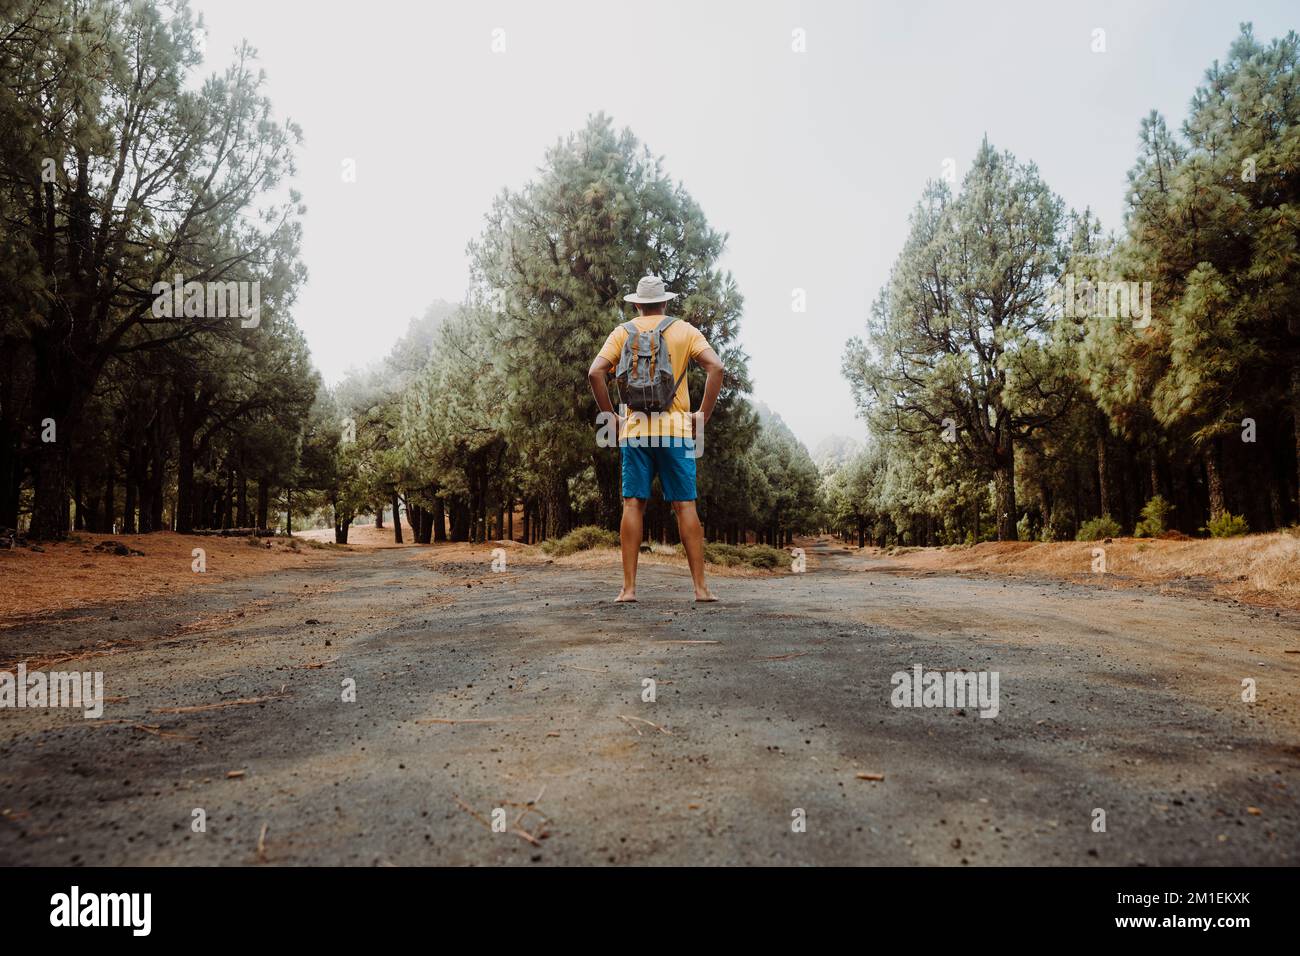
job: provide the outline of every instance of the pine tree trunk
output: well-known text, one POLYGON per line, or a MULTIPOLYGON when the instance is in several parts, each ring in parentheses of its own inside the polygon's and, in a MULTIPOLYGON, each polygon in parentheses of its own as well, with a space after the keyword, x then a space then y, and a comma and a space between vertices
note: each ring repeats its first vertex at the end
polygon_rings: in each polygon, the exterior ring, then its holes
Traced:
POLYGON ((567 481, 562 476, 551 480, 546 487, 546 524, 544 537, 552 539, 562 537, 569 531, 570 512, 567 481))
POLYGON ((1043 481, 1040 485, 1040 497, 1042 501, 1043 509, 1042 518, 1044 531, 1053 527, 1052 520, 1056 505, 1054 496, 1047 482, 1043 481))
MULTIPOLYGON (((435 496, 431 515, 426 515, 426 520, 431 520, 432 541, 445 543, 448 539, 446 515, 446 505, 442 496, 435 496)), ((430 538, 426 535, 423 543, 429 543, 430 538)))
POLYGON ((270 485, 268 477, 264 476, 258 480, 258 494, 256 508, 256 525, 259 530, 265 530, 269 528, 269 497, 270 485))
POLYGON ((67 537, 69 529, 69 469, 62 432, 58 441, 37 444, 33 477, 34 501, 29 536, 37 540, 61 540, 67 537))
POLYGON ((194 464, 193 431, 185 430, 178 435, 179 445, 177 463, 177 489, 176 532, 181 533, 190 533, 194 528, 195 503, 194 498, 194 464))
POLYGON ((237 491, 236 524, 238 528, 248 528, 249 517, 247 493, 247 476, 242 461, 238 473, 237 491))
POLYGON ((619 526, 621 521, 621 461, 619 455, 609 455, 610 449, 598 447, 593 454, 593 468, 599 490, 598 507, 598 524, 615 531, 619 526))
MULTIPOLYGON (((21 471, 20 454, 16 435, 5 423, 0 423, 0 527, 4 528, 17 529, 20 491, 19 478, 21 471)), ((0 399, 0 405, 8 405, 7 401, 0 399)))
POLYGON ((1200 504, 1194 490, 1196 483, 1190 467, 1185 464, 1171 469, 1171 489, 1175 509, 1174 513, 1179 530, 1187 534, 1195 534, 1199 523, 1200 504))
POLYGON ((115 497, 116 493, 115 482, 115 470, 112 462, 110 461, 105 481, 103 528, 105 534, 115 534, 115 497))
MULTIPOLYGON (((471 527, 474 515, 468 502, 458 496, 448 499, 446 509, 450 519, 450 541, 455 542, 465 542, 471 540, 471 527)), ((435 516, 440 517, 439 513, 435 511, 435 516)))
POLYGON ((994 470, 995 495, 997 507, 997 537, 999 541, 1016 541, 1016 514, 1017 510, 1014 481, 1014 460, 1012 450, 1008 442, 1007 454, 994 470))
POLYGON ((33 448, 34 460, 32 466, 33 500, 31 521, 28 536, 38 540, 61 540, 67 537, 70 522, 69 499, 71 484, 71 449, 80 430, 81 378, 63 362, 58 354, 46 355, 37 347, 34 364, 36 383, 31 407, 42 410, 34 424, 37 440, 33 448), (55 428, 54 441, 45 442, 45 418, 51 419, 55 428))
POLYGON ((136 451, 132 449, 128 457, 128 461, 123 511, 122 534, 135 534, 137 529, 135 514, 138 495, 138 477, 136 467, 136 451))
POLYGON ((398 495, 395 490, 391 496, 391 502, 393 518, 394 538, 394 543, 399 544, 404 543, 400 514, 400 504, 398 495))
POLYGON ((1214 438, 1211 442, 1204 456, 1206 470, 1211 520, 1216 519, 1223 515, 1226 509, 1221 463, 1222 462, 1220 439, 1214 438))
POLYGON ((1136 468, 1132 448, 1130 444, 1126 442, 1122 445, 1123 455, 1121 460, 1122 474, 1122 481, 1120 482, 1122 515, 1119 520, 1121 525, 1126 528, 1132 528, 1136 522, 1136 513, 1141 507, 1140 501, 1135 504, 1134 499, 1139 496, 1141 492, 1135 490, 1136 468))
MULTIPOLYGON (((166 451, 159 436, 156 436, 154 445, 151 452, 152 461, 148 479, 149 497, 149 526, 140 530, 155 531, 165 530, 164 512, 165 498, 163 490, 166 469, 164 456, 166 451)), ((141 523, 144 524, 144 511, 142 503, 141 516, 141 523)))
MULTIPOLYGON (((1293 500, 1293 512, 1300 521, 1300 365, 1292 370, 1291 387, 1291 399, 1294 437, 1295 469, 1293 476, 1295 480, 1295 496, 1293 500)), ((1300 320, 1293 320, 1295 327, 1295 334, 1300 334, 1300 320)))
POLYGON ((87 530, 86 525, 86 510, 81 475, 77 474, 74 478, 72 499, 73 503, 73 530, 78 532, 87 530))
POLYGON ((1104 516, 1113 516, 1110 488, 1110 481, 1106 434, 1104 430, 1106 426, 1102 424, 1096 443, 1097 472, 1099 515, 1104 516))
POLYGON ((228 469, 226 487, 218 508, 220 525, 221 529, 228 530, 234 525, 234 511, 235 475, 233 469, 228 469))

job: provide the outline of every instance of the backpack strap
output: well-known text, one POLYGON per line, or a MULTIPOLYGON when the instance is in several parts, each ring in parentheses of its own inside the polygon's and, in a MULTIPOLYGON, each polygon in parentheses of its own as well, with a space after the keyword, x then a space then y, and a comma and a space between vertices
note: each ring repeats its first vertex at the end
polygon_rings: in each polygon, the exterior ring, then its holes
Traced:
POLYGON ((635 338, 639 332, 635 322, 630 320, 622 325, 627 334, 623 348, 630 357, 630 363, 628 369, 630 375, 635 376, 636 371, 638 364, 638 357, 635 342, 635 338))
MULTIPOLYGON (((676 317, 666 316, 657 327, 657 332, 661 334, 677 321, 676 317)), ((689 356, 684 364, 684 368, 674 384, 673 394, 675 395, 689 369, 689 356)))
MULTIPOLYGON (((679 388, 689 369, 689 359, 685 367, 674 384, 674 396, 678 388, 679 388)), ((689 403, 689 395, 688 397, 688 405, 689 403)))
MULTIPOLYGON (((678 320, 675 317, 665 316, 657 326, 655 332, 661 337, 668 328, 678 320)), ((681 380, 680 377, 674 387, 674 394, 681 380)), ((666 342, 664 347, 667 347, 666 342)), ((657 361, 658 356, 655 357, 657 361)))

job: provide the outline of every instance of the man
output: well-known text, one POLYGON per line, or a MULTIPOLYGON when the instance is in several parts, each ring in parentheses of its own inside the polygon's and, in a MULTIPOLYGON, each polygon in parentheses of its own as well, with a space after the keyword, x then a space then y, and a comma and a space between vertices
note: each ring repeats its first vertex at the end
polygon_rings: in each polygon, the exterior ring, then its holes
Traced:
MULTIPOLYGON (((636 602, 636 577, 639 551, 643 536, 644 513, 654 475, 658 473, 665 498, 672 505, 692 576, 696 602, 716 601, 704 580, 703 530, 696 510, 696 452, 686 439, 702 440, 704 426, 712 413, 723 382, 723 365, 700 331, 687 322, 678 320, 661 333, 674 369, 684 372, 692 359, 707 371, 707 381, 699 410, 692 414, 685 374, 681 375, 669 415, 633 415, 631 420, 612 409, 606 378, 617 363, 629 334, 623 324, 613 329, 589 371, 589 381, 599 410, 615 420, 621 453, 623 507, 620 534, 624 582, 617 602, 636 602)), ((636 293, 623 296, 637 308, 636 328, 644 333, 654 331, 665 318, 666 303, 676 297, 659 277, 648 275, 639 281, 636 293)))

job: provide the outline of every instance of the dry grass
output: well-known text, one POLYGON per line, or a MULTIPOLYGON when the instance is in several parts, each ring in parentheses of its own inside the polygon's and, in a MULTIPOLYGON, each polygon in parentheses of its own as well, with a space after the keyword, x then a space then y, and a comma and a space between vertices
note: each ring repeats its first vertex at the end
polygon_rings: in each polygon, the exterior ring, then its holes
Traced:
MULTIPOLYGON (((505 548, 508 568, 552 562, 580 569, 616 569, 621 561, 617 548, 597 548, 554 560, 537 547, 514 542, 411 544, 409 528, 403 526, 407 544, 394 545, 391 526, 381 530, 371 526, 351 528, 348 547, 333 546, 333 529, 320 529, 298 533, 294 538, 253 539, 179 535, 168 531, 134 536, 79 533, 65 543, 43 543, 44 552, 0 549, 0 631, 66 610, 183 591, 284 569, 324 564, 339 555, 393 547, 409 548, 411 559, 489 580, 493 549, 505 548), (145 553, 141 556, 123 556, 93 551, 96 544, 113 539, 145 553), (193 548, 206 550, 206 573, 192 571, 193 548)), ((640 555, 642 565, 669 565, 686 570, 686 559, 670 547, 654 545, 651 553, 640 555)), ((760 577, 786 573, 784 569, 766 571, 745 567, 709 566, 709 574, 721 577, 760 577)))
MULTIPOLYGON (((576 553, 567 557, 556 559, 556 564, 585 569, 621 568, 621 554, 617 548, 596 548, 576 553)), ((736 578, 770 577, 789 573, 788 569, 764 570, 742 565, 724 566, 705 562, 708 575, 713 577, 736 578)), ((677 567, 687 574, 688 566, 685 556, 671 548, 655 545, 649 553, 640 553, 638 567, 649 565, 677 567)))
POLYGON ((444 542, 417 546, 416 557, 436 568, 440 566, 451 565, 457 570, 467 571, 478 566, 485 573, 490 573, 494 551, 499 548, 506 552, 506 570, 523 565, 544 564, 552 560, 537 547, 510 541, 495 540, 482 543, 460 542, 444 542))
POLYGON ((265 539, 261 546, 251 546, 250 539, 179 535, 167 531, 145 535, 119 536, 79 533, 66 543, 43 543, 44 553, 24 549, 0 550, 0 630, 60 610, 188 590, 255 574, 325 562, 338 552, 331 548, 311 548, 289 539, 265 539), (123 556, 93 551, 95 545, 113 539, 145 553, 141 556, 123 556), (206 553, 206 573, 192 571, 193 548, 203 548, 206 553))
MULTIPOLYGON (((352 526, 349 530, 348 548, 374 549, 411 546, 413 535, 408 525, 403 524, 404 543, 400 546, 394 542, 394 534, 391 523, 379 530, 372 525, 362 526, 352 526)), ((295 537, 307 541, 330 544, 334 542, 335 533, 332 527, 295 532, 295 537)))
POLYGON ((1169 590, 1206 592, 1259 605, 1300 609, 1300 539, 1281 532, 1226 539, 1188 540, 1113 539, 1110 543, 1096 542, 1029 543, 1019 542, 984 543, 970 548, 926 549, 888 556, 888 560, 906 568, 1056 576, 1119 587, 1153 583, 1169 590), (1107 574, 1092 573, 1093 548, 1104 548, 1107 574))
MULTIPOLYGON (((507 571, 514 567, 552 563, 559 566, 580 569, 618 569, 622 563, 619 548, 599 547, 580 551, 556 559, 548 555, 538 546, 526 545, 519 542, 498 540, 484 543, 450 542, 419 546, 415 555, 433 567, 452 566, 461 571, 481 565, 483 580, 493 580, 490 571, 492 552, 496 547, 506 550, 507 571)), ((639 566, 652 565, 678 567, 685 572, 687 568, 686 558, 675 547, 654 543, 649 553, 640 553, 639 566)), ((744 566, 726 567, 707 563, 708 574, 719 577, 765 577, 787 573, 785 568, 769 571, 744 566)))

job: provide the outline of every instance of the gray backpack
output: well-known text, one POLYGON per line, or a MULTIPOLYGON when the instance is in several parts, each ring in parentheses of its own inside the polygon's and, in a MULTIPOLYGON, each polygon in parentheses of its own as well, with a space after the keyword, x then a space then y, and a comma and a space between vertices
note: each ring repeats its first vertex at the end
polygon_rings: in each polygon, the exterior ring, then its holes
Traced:
POLYGON ((674 379, 672 360, 662 334, 677 320, 666 316, 653 331, 642 332, 632 320, 623 325, 628 334, 623 346, 616 372, 616 380, 622 400, 631 410, 648 413, 670 411, 679 385, 686 373, 686 369, 674 379))

